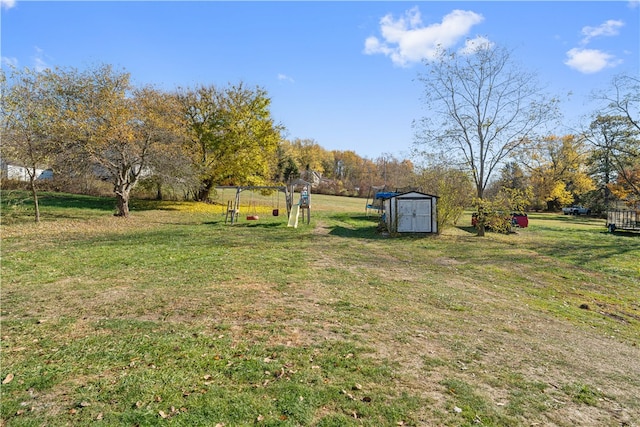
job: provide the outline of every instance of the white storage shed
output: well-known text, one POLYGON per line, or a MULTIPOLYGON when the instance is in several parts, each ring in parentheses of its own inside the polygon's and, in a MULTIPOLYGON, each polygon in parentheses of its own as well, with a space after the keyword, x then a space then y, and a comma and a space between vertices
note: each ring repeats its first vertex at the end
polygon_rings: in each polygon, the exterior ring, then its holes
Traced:
POLYGON ((384 220, 390 233, 437 233, 437 196, 427 194, 415 191, 411 191, 389 197, 383 201, 384 205, 384 220))

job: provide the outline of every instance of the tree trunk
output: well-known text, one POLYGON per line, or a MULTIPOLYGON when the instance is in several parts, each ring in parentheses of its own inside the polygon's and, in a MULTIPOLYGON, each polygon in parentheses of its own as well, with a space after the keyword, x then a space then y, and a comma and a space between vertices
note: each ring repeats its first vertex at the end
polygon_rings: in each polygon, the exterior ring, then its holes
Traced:
POLYGON ((213 184, 212 180, 208 179, 203 182, 203 187, 198 191, 198 195, 197 196, 198 200, 196 201, 206 202, 209 198, 210 193, 212 188, 213 188, 213 184))
POLYGON ((117 203, 117 207, 118 211, 114 216, 125 217, 129 217, 129 190, 124 190, 116 192, 117 203))
POLYGON ((483 193, 484 191, 481 183, 477 183, 476 187, 478 200, 479 200, 477 229, 477 236, 481 237, 485 237, 485 221, 486 219, 483 210, 483 193))
POLYGON ((37 223, 41 222, 40 221, 39 200, 38 199, 37 190, 34 177, 31 177, 30 182, 31 191, 34 204, 35 214, 35 222, 37 223))

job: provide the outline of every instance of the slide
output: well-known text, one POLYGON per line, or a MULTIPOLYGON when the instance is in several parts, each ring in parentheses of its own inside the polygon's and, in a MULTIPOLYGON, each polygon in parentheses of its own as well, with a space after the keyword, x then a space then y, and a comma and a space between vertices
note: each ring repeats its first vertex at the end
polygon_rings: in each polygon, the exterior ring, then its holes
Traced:
POLYGON ((298 219, 300 211, 300 204, 296 205, 294 209, 295 211, 295 216, 293 210, 291 213, 288 222, 288 227, 292 227, 297 228, 298 223, 298 219))

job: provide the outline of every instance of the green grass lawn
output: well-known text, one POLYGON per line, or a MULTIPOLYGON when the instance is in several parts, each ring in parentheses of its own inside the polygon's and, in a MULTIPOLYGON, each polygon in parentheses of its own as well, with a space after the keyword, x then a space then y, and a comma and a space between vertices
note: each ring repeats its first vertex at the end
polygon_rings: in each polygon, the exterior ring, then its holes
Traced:
POLYGON ((530 227, 509 235, 490 234, 480 239, 469 226, 470 216, 438 236, 382 237, 377 231, 375 218, 365 216, 364 199, 312 195, 311 224, 289 229, 283 203, 272 195, 244 196, 238 224, 225 224, 225 194, 216 204, 134 201, 130 219, 113 217, 114 199, 46 193, 41 196, 42 224, 32 223, 32 208, 25 192, 2 192, 1 303, 1 393, 0 426, 46 425, 323 426, 528 426, 535 425, 636 426, 640 417, 640 237, 639 233, 607 233, 603 220, 548 214, 530 214, 530 227), (259 213, 259 221, 247 221, 245 215, 259 213), (279 217, 270 213, 279 206, 279 217))

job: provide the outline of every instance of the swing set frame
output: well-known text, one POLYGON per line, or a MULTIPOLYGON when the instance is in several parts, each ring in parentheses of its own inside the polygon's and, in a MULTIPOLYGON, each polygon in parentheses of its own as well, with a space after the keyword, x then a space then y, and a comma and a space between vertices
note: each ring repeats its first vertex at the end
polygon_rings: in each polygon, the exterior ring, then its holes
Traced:
MULTIPOLYGON (((293 199, 295 191, 298 186, 302 186, 310 194, 311 183, 301 180, 294 180, 287 185, 259 186, 216 186, 215 190, 235 189, 235 195, 233 201, 228 199, 225 219, 225 223, 229 222, 231 224, 238 223, 241 194, 244 191, 267 190, 274 190, 278 191, 278 205, 279 203, 279 192, 285 193, 285 203, 287 211, 287 218, 289 218, 294 204, 293 199)), ((247 220, 258 220, 257 215, 248 215, 247 220)), ((274 209, 272 214, 276 217, 279 213, 279 209, 274 209)), ((310 207, 306 206, 307 212, 307 221, 310 215, 308 211, 310 207)))
MULTIPOLYGON (((285 199, 288 200, 289 195, 287 186, 218 186, 214 188, 223 190, 227 189, 231 189, 235 190, 235 195, 233 200, 227 200, 227 209, 225 219, 225 223, 229 222, 232 224, 238 222, 240 205, 241 193, 244 191, 267 190, 277 190, 279 195, 280 192, 285 193, 285 199)), ((258 219, 257 215, 248 215, 247 220, 256 220, 258 219)), ((287 207, 287 215, 289 215, 290 209, 289 203, 286 203, 287 207)), ((277 209, 274 209, 274 216, 277 216, 277 209)))

